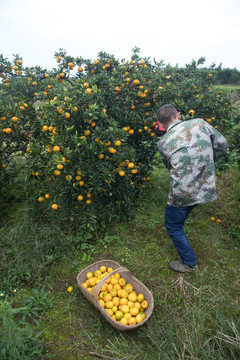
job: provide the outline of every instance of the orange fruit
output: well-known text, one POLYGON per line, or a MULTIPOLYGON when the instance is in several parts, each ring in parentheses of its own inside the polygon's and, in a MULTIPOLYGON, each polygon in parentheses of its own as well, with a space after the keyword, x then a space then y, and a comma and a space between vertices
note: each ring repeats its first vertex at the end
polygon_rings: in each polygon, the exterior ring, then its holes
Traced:
MULTIPOLYGON (((107 286, 107 291, 110 293, 113 288, 113 285, 109 283, 107 286)), ((116 295, 117 294, 113 295, 116 296, 116 295)), ((111 295, 113 296, 112 293, 111 295)))
POLYGON ((86 277, 88 280, 92 278, 93 276, 92 272, 88 272, 86 275, 86 277))
POLYGON ((133 162, 129 162, 128 165, 129 170, 130 169, 135 167, 133 166, 135 166, 133 162))
POLYGON ((124 278, 120 278, 118 281, 119 285, 121 286, 125 286, 126 284, 126 280, 124 278))
POLYGON ((117 290, 113 288, 110 290, 110 294, 114 297, 117 296, 117 290))
POLYGON ((130 313, 125 313, 124 315, 124 319, 125 318, 128 320, 132 317, 130 313))
POLYGON ((140 304, 143 300, 144 302, 144 295, 141 293, 139 293, 137 297, 137 300, 140 304))
POLYGON ((141 306, 141 304, 140 303, 136 301, 134 304, 135 307, 140 310, 141 306))
POLYGON ((136 316, 139 312, 139 309, 134 306, 132 308, 131 307, 129 311, 132 316, 136 316))
POLYGON ((6 128, 5 131, 8 135, 9 134, 12 132, 11 128, 6 128))
POLYGON ((148 307, 148 302, 149 301, 145 300, 141 303, 141 307, 144 309, 147 309, 148 307))
POLYGON ((132 291, 128 296, 128 300, 134 302, 138 301, 137 300, 137 296, 136 292, 132 291))
POLYGON ((53 147, 53 151, 55 152, 59 152, 60 150, 60 146, 56 145, 53 147))
POLYGON ((67 292, 70 293, 73 291, 73 287, 71 286, 70 285, 67 289, 67 292))
POLYGON ((79 109, 76 107, 77 106, 73 107, 72 111, 73 109, 73 112, 75 112, 79 109))
POLYGON ((111 316, 113 316, 113 312, 112 309, 107 309, 106 307, 105 311, 111 316))
POLYGON ((108 301, 106 301, 105 306, 106 308, 111 309, 113 308, 114 304, 112 300, 108 301))
POLYGON ((143 321, 143 317, 140 313, 136 315, 136 323, 141 323, 139 322, 143 321))
POLYGON ((135 85, 139 85, 140 83, 141 82, 137 79, 136 78, 133 82, 135 85))
POLYGON ((124 314, 129 312, 129 307, 126 305, 122 305, 121 308, 121 310, 124 314))
POLYGON ((118 140, 115 142, 115 146, 121 146, 121 142, 122 141, 118 140))
POLYGON ((107 269, 106 266, 102 266, 101 265, 100 270, 102 273, 106 272, 107 269))
POLYGON ((128 319, 128 324, 131 325, 135 325, 136 323, 136 318, 134 317, 132 317, 128 319))
POLYGON ((124 315, 122 311, 116 311, 115 316, 117 320, 121 320, 122 317, 123 319, 123 315, 124 315))
POLYGON ((119 175, 121 176, 125 176, 125 172, 121 170, 120 172, 119 170, 119 175))
POLYGON ((49 130, 48 126, 44 125, 46 126, 43 126, 43 131, 46 132, 49 130))
POLYGON ((45 198, 48 199, 49 199, 50 195, 49 197, 49 194, 45 194, 45 198))
POLYGON ((133 287, 132 284, 128 283, 127 285, 126 283, 125 290, 129 293, 131 293, 133 291, 133 287))
POLYGON ((142 311, 138 313, 143 317, 144 320, 146 316, 144 312, 142 311))
POLYGON ((115 306, 119 306, 120 302, 120 298, 116 296, 115 295, 112 299, 113 302, 115 306))
POLYGON ((126 299, 128 297, 128 293, 125 289, 121 289, 119 290, 118 291, 118 296, 121 298, 125 297, 126 299))
POLYGON ((95 286, 96 284, 96 279, 97 278, 93 277, 89 279, 89 285, 91 286, 95 286))
POLYGON ((133 307, 134 306, 134 302, 130 301, 127 301, 127 306, 128 304, 129 309, 133 307))
POLYGON ((58 170, 62 170, 63 169, 63 165, 62 164, 58 164, 57 167, 58 170))
POLYGON ((211 217, 210 219, 213 223, 215 221, 215 217, 211 217))
POLYGON ((82 195, 78 195, 77 199, 78 201, 82 201, 84 199, 82 195))
POLYGON ((121 289, 121 286, 117 283, 118 284, 114 284, 113 288, 117 291, 121 289))
POLYGON ((128 303, 128 302, 127 298, 121 298, 119 302, 120 305, 127 305, 128 303))
POLYGON ((89 136, 91 133, 91 131, 89 130, 85 130, 84 133, 85 136, 89 136))
POLYGON ((46 199, 42 196, 41 195, 38 199, 39 202, 44 202, 45 200, 46 199))
POLYGON ((128 325, 128 320, 124 317, 122 318, 121 318, 119 322, 124 325, 128 325))
POLYGON ((58 209, 58 205, 56 204, 52 204, 51 208, 54 210, 57 210, 58 209))
MULTIPOLYGON (((100 304, 104 307, 105 307, 105 302, 101 299, 98 300, 100 304)), ((83 285, 83 284, 82 283, 82 285, 83 285)))
POLYGON ((87 200, 86 201, 87 206, 88 205, 91 204, 91 200, 89 199, 87 200))
POLYGON ((111 147, 107 150, 112 154, 113 154, 117 152, 117 150, 115 148, 111 147))
POLYGON ((112 299, 112 295, 108 293, 104 295, 103 298, 103 299, 105 302, 113 300, 112 299))

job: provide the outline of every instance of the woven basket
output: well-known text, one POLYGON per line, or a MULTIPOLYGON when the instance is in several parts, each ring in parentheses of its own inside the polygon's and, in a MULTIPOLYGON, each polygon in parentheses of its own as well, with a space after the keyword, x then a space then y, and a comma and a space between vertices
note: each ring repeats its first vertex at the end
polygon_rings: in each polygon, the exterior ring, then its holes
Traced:
POLYGON ((84 269, 78 274, 77 279, 78 285, 80 289, 83 294, 101 313, 108 322, 115 328, 121 331, 131 330, 136 328, 144 324, 150 317, 152 313, 154 306, 154 301, 153 296, 147 287, 140 281, 132 275, 130 271, 126 268, 115 262, 111 260, 101 260, 90 265, 84 269), (113 319, 104 309, 98 300, 98 296, 102 287, 108 278, 115 273, 119 273, 127 282, 133 284, 134 290, 138 293, 142 293, 148 302, 148 307, 145 311, 146 316, 144 320, 137 324, 133 325, 125 325, 118 322, 113 319), (94 273, 94 271, 99 269, 101 266, 112 267, 113 271, 107 275, 94 287, 92 292, 90 292, 84 287, 82 285, 86 280, 86 273, 90 272, 94 273))

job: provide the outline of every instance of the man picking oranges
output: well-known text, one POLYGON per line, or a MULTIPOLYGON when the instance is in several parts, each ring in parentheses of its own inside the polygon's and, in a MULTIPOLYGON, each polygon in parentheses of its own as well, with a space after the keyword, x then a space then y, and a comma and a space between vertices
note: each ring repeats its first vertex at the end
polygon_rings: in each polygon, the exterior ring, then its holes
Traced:
POLYGON ((176 247, 181 260, 179 261, 171 261, 169 264, 170 269, 181 273, 193 271, 198 269, 195 253, 191 247, 183 230, 183 226, 186 219, 194 207, 199 204, 215 200, 217 198, 216 189, 216 184, 215 161, 226 152, 228 145, 227 141, 217 130, 202 119, 198 118, 182 122, 179 118, 177 110, 171 104, 166 104, 159 109, 157 113, 157 118, 161 127, 166 130, 166 134, 159 139, 158 143, 158 147, 162 160, 170 172, 170 188, 165 215, 165 224, 167 231, 176 247))

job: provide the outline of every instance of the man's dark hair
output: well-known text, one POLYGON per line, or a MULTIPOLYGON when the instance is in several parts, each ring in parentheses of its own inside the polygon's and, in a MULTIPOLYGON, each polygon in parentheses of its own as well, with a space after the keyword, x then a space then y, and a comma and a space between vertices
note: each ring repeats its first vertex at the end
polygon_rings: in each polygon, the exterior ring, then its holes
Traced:
POLYGON ((170 104, 167 104, 161 107, 160 107, 157 113, 157 120, 163 124, 164 125, 168 124, 171 120, 176 118, 177 116, 177 111, 175 107, 170 104))

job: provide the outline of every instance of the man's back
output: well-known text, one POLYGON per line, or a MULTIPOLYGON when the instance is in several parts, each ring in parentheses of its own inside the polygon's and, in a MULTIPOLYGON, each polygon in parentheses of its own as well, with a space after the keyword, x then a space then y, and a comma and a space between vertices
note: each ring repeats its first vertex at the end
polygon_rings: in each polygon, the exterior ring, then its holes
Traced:
POLYGON ((177 207, 188 206, 215 200, 216 198, 215 169, 214 160, 225 152, 227 147, 226 139, 214 128, 201 119, 194 119, 185 122, 177 121, 171 123, 165 135, 158 142, 159 151, 165 164, 170 171, 171 180, 168 204, 177 207))

